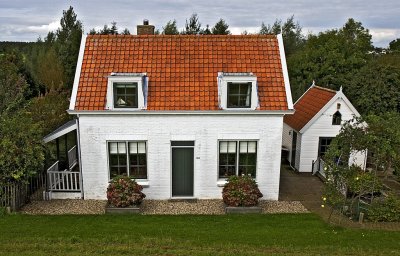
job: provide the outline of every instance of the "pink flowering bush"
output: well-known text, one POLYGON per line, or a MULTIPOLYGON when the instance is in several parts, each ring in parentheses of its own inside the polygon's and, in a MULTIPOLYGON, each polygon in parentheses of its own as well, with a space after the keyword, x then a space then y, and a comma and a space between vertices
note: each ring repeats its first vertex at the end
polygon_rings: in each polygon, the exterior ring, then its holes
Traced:
POLYGON ((259 198, 263 197, 263 195, 258 188, 258 186, 254 179, 249 176, 245 175, 243 176, 233 176, 229 177, 228 182, 223 188, 222 195, 224 203, 228 206, 232 206, 236 207, 241 206, 257 206, 259 198))
POLYGON ((137 183, 137 182, 126 176, 120 176, 113 179, 110 183, 107 189, 107 197, 109 204, 118 207, 126 207, 134 205, 139 205, 146 196, 142 191, 143 187, 137 183))

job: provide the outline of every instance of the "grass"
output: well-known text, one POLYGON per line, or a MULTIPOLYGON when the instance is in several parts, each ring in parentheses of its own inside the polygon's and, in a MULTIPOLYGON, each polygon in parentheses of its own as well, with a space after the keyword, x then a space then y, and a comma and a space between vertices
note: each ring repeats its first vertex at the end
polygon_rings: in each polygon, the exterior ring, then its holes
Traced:
POLYGON ((314 214, 278 214, 276 215, 233 215, 211 216, 150 216, 134 215, 50 216, 9 215, 0 217, 0 255, 237 255, 285 255, 289 254, 304 255, 379 255, 383 254, 400 255, 399 246, 400 232, 347 229, 329 226, 314 214))

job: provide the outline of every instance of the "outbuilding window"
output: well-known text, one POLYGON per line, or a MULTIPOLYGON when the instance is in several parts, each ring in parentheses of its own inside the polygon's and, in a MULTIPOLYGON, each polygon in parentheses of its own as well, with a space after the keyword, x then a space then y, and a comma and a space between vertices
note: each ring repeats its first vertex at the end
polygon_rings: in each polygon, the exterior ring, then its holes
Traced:
POLYGON ((332 125, 341 125, 342 117, 341 113, 338 111, 336 111, 332 118, 332 125))

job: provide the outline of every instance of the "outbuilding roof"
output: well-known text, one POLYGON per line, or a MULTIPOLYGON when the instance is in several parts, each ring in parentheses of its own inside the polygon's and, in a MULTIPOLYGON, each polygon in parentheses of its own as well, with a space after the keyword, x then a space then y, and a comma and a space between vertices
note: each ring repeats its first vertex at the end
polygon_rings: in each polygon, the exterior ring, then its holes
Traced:
POLYGON ((107 80, 112 73, 146 73, 149 82, 148 87, 147 110, 165 110, 169 111, 180 110, 202 111, 219 110, 217 78, 218 72, 231 73, 253 73, 257 78, 259 106, 258 110, 288 110, 291 106, 291 98, 287 78, 286 61, 281 59, 283 50, 276 35, 231 35, 227 36, 205 35, 88 35, 82 45, 84 49, 75 80, 73 97, 72 110, 106 110, 107 80))
POLYGON ((336 91, 318 86, 312 85, 301 97, 294 105, 295 113, 292 115, 284 115, 284 122, 290 126, 297 131, 300 131, 320 110, 336 95, 336 91))

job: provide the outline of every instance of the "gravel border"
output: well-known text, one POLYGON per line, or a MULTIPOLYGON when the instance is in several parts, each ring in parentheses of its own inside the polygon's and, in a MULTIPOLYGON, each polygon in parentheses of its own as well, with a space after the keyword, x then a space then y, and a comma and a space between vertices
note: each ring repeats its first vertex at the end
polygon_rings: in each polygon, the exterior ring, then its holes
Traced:
MULTIPOLYGON (((182 214, 205 215, 220 215, 225 214, 225 211, 223 201, 218 199, 214 199, 212 200, 190 200, 184 201, 156 200, 144 200, 141 206, 141 213, 145 215, 150 215, 154 214, 161 215, 177 215, 182 214)), ((81 214, 104 214, 107 201, 103 200, 90 200, 66 199, 64 200, 34 201, 24 206, 20 212, 24 214, 43 215, 81 214)), ((286 213, 307 213, 309 212, 300 201, 270 201, 262 200, 259 205, 263 208, 263 214, 286 213)))

